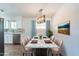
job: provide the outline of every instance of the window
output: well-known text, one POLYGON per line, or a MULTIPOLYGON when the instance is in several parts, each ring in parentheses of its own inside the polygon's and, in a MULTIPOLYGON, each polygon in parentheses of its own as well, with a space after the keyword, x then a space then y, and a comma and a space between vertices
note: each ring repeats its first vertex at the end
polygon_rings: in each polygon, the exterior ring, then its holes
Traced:
POLYGON ((16 29, 16 22, 11 22, 11 29, 16 29))
POLYGON ((4 21, 4 28, 7 29, 16 29, 16 22, 14 21, 10 21, 6 20, 8 21, 4 21))
POLYGON ((45 29, 46 27, 46 23, 45 22, 43 23, 39 23, 41 24, 36 23, 36 29, 45 29))
POLYGON ((46 33, 45 34, 46 30, 46 22, 38 24, 36 21, 36 34, 39 35, 45 35, 46 33))
POLYGON ((9 22, 8 21, 4 21, 4 27, 5 29, 9 29, 9 22))

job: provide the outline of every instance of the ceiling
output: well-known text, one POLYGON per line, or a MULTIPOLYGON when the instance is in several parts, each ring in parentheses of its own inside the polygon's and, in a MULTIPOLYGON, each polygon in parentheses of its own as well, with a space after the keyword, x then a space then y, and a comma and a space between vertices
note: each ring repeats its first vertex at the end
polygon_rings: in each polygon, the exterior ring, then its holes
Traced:
POLYGON ((14 15, 18 16, 16 15, 21 16, 36 16, 38 13, 39 9, 43 9, 44 14, 48 16, 54 15, 57 11, 60 7, 61 9, 61 6, 64 4, 60 3, 0 3, 0 9, 3 9, 5 11, 3 12, 9 15, 14 15))

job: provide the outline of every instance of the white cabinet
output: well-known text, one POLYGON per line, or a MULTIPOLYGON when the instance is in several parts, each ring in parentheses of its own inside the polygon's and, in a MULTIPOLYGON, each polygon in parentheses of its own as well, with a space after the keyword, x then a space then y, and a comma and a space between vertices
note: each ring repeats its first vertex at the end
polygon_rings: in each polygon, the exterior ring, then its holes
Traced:
POLYGON ((7 44, 12 44, 13 42, 13 33, 11 32, 4 32, 4 43, 7 44))

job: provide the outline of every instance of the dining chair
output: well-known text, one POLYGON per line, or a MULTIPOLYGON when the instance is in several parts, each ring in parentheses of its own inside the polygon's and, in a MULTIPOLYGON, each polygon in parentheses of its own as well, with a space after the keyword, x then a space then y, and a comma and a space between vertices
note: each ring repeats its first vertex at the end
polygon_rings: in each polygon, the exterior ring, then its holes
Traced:
POLYGON ((23 55, 23 56, 27 55, 25 56, 31 56, 32 54, 32 49, 24 47, 28 44, 29 40, 28 38, 25 38, 21 40, 21 45, 22 45, 24 50, 23 55))
POLYGON ((31 38, 31 37, 27 36, 27 38, 30 42, 31 38))
POLYGON ((55 47, 51 49, 52 53, 52 54, 56 56, 56 55, 60 56, 58 55, 62 55, 62 51, 63 41, 61 40, 54 39, 54 43, 59 47, 55 47))
POLYGON ((49 38, 53 41, 54 41, 55 37, 54 35, 49 38))

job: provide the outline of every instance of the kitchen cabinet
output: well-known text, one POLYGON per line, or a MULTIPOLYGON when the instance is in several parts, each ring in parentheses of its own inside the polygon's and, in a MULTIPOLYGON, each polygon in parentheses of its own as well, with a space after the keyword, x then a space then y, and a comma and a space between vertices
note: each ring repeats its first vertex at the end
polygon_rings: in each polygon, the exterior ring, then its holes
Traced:
POLYGON ((13 33, 11 32, 4 32, 4 43, 7 44, 13 44, 13 33))
POLYGON ((13 34, 13 44, 20 44, 20 34, 13 34))

